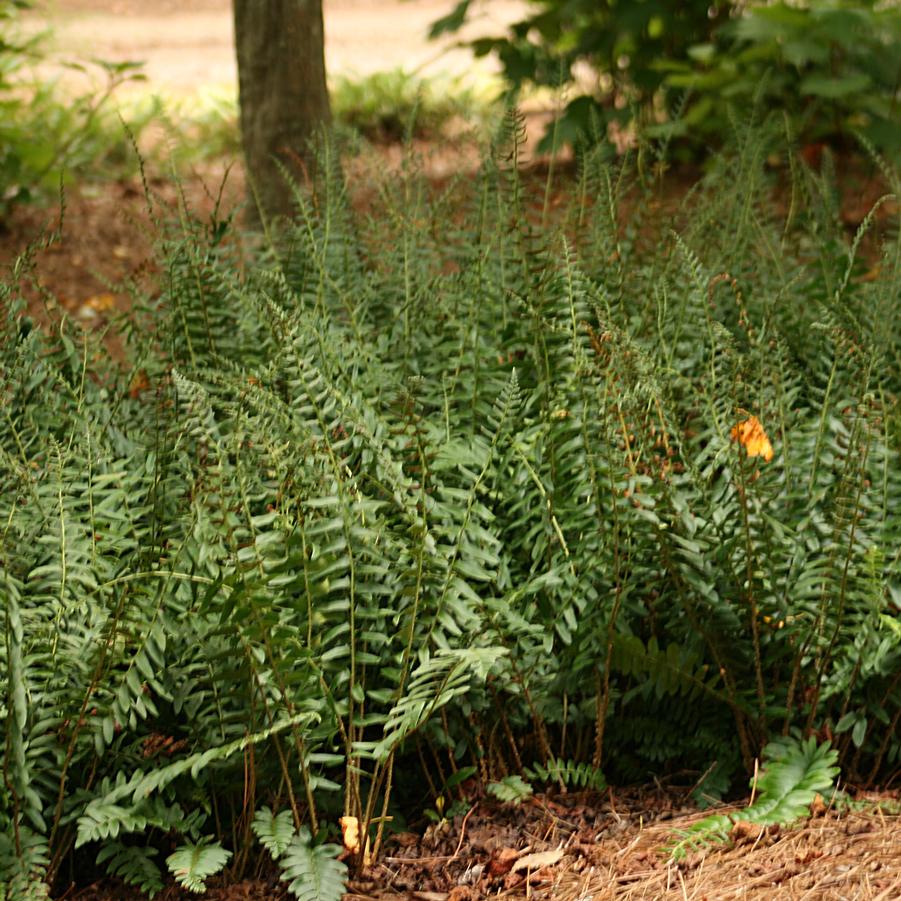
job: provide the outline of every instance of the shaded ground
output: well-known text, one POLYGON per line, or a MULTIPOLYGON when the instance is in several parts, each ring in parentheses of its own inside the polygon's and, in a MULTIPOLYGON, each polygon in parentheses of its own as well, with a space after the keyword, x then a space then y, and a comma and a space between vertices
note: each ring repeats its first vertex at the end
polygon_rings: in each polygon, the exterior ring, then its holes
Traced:
MULTIPOLYGON (((106 314, 115 309, 126 310, 130 302, 129 284, 151 275, 155 266, 154 243, 157 231, 149 214, 141 180, 133 178, 77 184, 66 191, 62 235, 49 247, 35 250, 31 275, 20 283, 32 313, 44 318, 45 309, 62 310, 91 326, 103 327, 106 314)), ((176 184, 171 173, 151 174, 149 181, 155 215, 164 219, 174 217, 181 203, 199 220, 207 220, 219 202, 223 215, 245 201, 245 182, 241 161, 223 160, 208 161, 180 173, 181 185, 176 184)), ((27 246, 58 227, 60 218, 58 206, 19 206, 5 223, 0 224, 0 272, 4 273, 27 246)), ((356 205, 370 212, 371 186, 402 165, 405 150, 397 145, 367 147, 361 157, 346 163, 356 205)), ((470 142, 420 142, 415 149, 424 159, 424 171, 434 185, 441 186, 456 175, 475 171, 479 163, 479 149, 470 142)), ((881 178, 867 166, 858 165, 842 179, 840 214, 850 236, 887 188, 881 178)), ((666 182, 660 206, 660 227, 672 224, 672 214, 697 173, 676 172, 666 182)), ((551 197, 552 208, 568 191, 573 178, 571 167, 562 167, 555 179, 560 192, 551 197)), ((874 262, 879 252, 879 227, 865 241, 861 252, 874 262)), ((534 184, 536 196, 542 197, 546 169, 540 165, 525 177, 534 184)), ((877 222, 887 222, 897 215, 897 201, 888 201, 877 212, 877 222)), ((534 139, 541 133, 542 122, 535 120, 529 129, 534 139)))
MULTIPOLYGON (((170 0, 57 0, 49 6, 60 56, 144 61, 151 90, 197 91, 221 81, 234 86, 230 0, 193 0, 189 5, 170 0)), ((126 309, 129 299, 125 284, 152 269, 153 233, 140 180, 136 177, 77 184, 68 190, 62 239, 34 255, 33 277, 22 283, 32 311, 40 313, 45 303, 101 327, 112 308, 126 309)), ((466 51, 447 51, 452 41, 434 44, 424 37, 429 23, 453 7, 450 0, 325 0, 328 65, 332 72, 423 66, 430 71, 473 69, 473 61, 466 51)), ((19 253, 60 221, 56 207, 18 207, 10 218, 0 224, 0 271, 6 270, 19 253)), ((230 161, 218 159, 181 173, 184 200, 202 220, 209 216, 230 161)), ((431 179, 441 182, 456 173, 471 171, 478 165, 478 148, 459 142, 440 140, 418 147, 428 158, 426 170, 431 179)), ((886 189, 872 171, 843 174, 842 216, 852 229, 886 189)), ((477 0, 478 30, 499 30, 522 12, 524 0, 477 0)), ((366 158, 351 167, 363 182, 369 173, 399 167, 402 151, 396 145, 372 149, 366 158)), ((180 192, 169 173, 150 181, 160 210, 175 213, 180 192)), ((244 199, 244 179, 239 161, 231 169, 223 194, 223 205, 227 210, 244 199)), ((538 139, 547 116, 535 112, 528 119, 530 138, 538 139)), ((668 192, 676 197, 685 192, 686 176, 676 175, 668 192)), ((884 204, 879 217, 893 216, 898 205, 884 204)))
MULTIPOLYGON (((518 808, 479 802, 468 814, 428 828, 423 834, 401 833, 391 841, 381 862, 351 883, 345 901, 472 901, 485 897, 552 899, 559 901, 637 901, 641 899, 690 899, 714 901, 749 898, 891 901, 901 898, 901 839, 898 795, 868 796, 867 813, 820 809, 812 818, 794 828, 762 831, 743 823, 734 827, 732 846, 714 846, 674 863, 665 850, 683 830, 705 814, 690 810, 679 792, 657 791, 611 791, 593 798, 578 794, 537 797, 518 808)), ((219 901, 287 899, 283 886, 272 876, 211 889, 205 897, 219 901)), ((73 901, 124 901, 137 897, 115 886, 105 884, 65 896, 73 901)), ((193 897, 172 888, 161 896, 166 901, 193 897)))
MULTIPOLYGON (((199 219, 207 219, 214 209, 227 166, 218 162, 186 174, 180 189, 170 177, 150 177, 152 204, 150 210, 139 178, 77 185, 66 191, 61 234, 47 247, 42 239, 60 228, 60 206, 18 206, 0 234, 0 269, 5 276, 18 255, 35 243, 29 273, 20 280, 21 293, 28 299, 30 314, 43 318, 60 310, 92 326, 103 326, 105 315, 116 309, 126 310, 130 302, 129 283, 142 283, 154 272, 156 230, 151 216, 173 217, 182 200, 199 219)), ((244 183, 241 171, 232 171, 224 185, 222 207, 228 210, 243 200, 244 183)))
MULTIPOLYGON (((42 74, 61 78, 78 90, 87 90, 86 75, 60 64, 71 60, 141 61, 148 81, 122 86, 121 91, 159 92, 174 99, 221 87, 234 94, 236 81, 230 0, 194 0, 187 4, 173 0, 49 0, 23 19, 32 31, 50 25, 54 50, 42 74)), ((151 268, 153 235, 139 178, 76 184, 67 190, 62 238, 34 254, 33 276, 21 282, 32 313, 59 308, 93 325, 102 326, 109 311, 128 307, 125 283, 151 268)), ((401 67, 426 74, 444 72, 474 76, 491 70, 490 63, 474 63, 468 51, 454 49, 455 35, 431 43, 427 38, 429 24, 452 9, 453 0, 324 0, 327 66, 330 74, 363 74, 401 67)), ((0 271, 5 271, 24 249, 58 226, 59 210, 52 205, 17 208, 0 226, 0 271)), ((212 210, 229 161, 219 160, 182 172, 184 198, 195 214, 205 219, 212 210)), ((478 0, 473 4, 478 32, 499 32, 522 13, 526 0, 478 0)), ((477 150, 448 146, 429 149, 431 174, 438 179, 477 163, 477 150)), ((180 193, 169 174, 150 181, 160 207, 174 213, 180 193)), ((222 198, 226 210, 244 200, 244 182, 240 162, 232 168, 222 198)), ((399 147, 379 151, 391 166, 399 163, 399 147)))

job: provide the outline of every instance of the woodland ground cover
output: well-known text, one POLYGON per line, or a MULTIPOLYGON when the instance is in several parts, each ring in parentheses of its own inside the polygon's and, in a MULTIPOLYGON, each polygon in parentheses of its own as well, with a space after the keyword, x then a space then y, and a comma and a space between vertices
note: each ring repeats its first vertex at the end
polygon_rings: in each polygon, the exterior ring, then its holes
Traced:
MULTIPOLYGON (((762 755, 761 801, 732 819, 785 823, 831 792, 837 765, 848 782, 888 782, 899 767, 899 420, 899 233, 888 197, 853 235, 839 222, 831 157, 815 172, 764 125, 745 126, 668 222, 660 222, 653 146, 624 161, 586 150, 570 194, 528 190, 517 167, 522 120, 511 114, 476 177, 434 192, 412 162, 384 184, 368 215, 353 209, 334 147, 325 151, 315 190, 298 190, 299 221, 253 250, 241 247, 229 216, 169 223, 156 211, 161 276, 117 326, 127 341, 127 366, 111 361, 94 336, 67 322, 47 331, 22 316, 27 256, 3 288, 0 448, 0 551, 5 621, 0 865, 9 897, 24 897, 106 873, 153 894, 172 876, 196 891, 221 870, 238 880, 271 854, 299 898, 339 897, 345 876, 337 819, 355 817, 367 836, 346 862, 361 865, 426 817, 459 826, 476 803, 527 804, 541 788, 580 790, 682 777, 695 801, 707 805, 742 791, 762 755)), ((734 822, 719 815, 687 833, 683 851, 728 837, 734 822)))

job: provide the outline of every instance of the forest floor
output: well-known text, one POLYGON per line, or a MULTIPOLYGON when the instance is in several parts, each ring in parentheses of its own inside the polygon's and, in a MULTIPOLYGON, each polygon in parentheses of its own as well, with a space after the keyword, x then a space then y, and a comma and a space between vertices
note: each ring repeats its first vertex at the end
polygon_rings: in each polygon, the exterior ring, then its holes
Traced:
MULTIPOLYGON (((862 809, 840 813, 821 804, 813 817, 793 827, 763 830, 738 820, 729 845, 712 846, 673 861, 667 850, 689 826, 705 815, 686 804, 686 794, 659 787, 647 790, 611 790, 595 797, 577 794, 535 797, 517 807, 480 801, 467 814, 428 827, 422 834, 400 833, 390 840, 380 862, 351 881, 345 901, 472 901, 487 897, 565 901, 658 901, 665 899, 712 901, 753 898, 798 901, 897 901, 901 896, 901 809, 897 793, 861 795, 853 805, 862 809)), ((287 891, 274 874, 210 888, 205 897, 214 901, 288 901, 287 891)), ((133 901, 134 895, 107 882, 61 896, 68 901, 133 901)), ((172 887, 159 897, 164 901, 182 901, 190 896, 172 887)), ((718 812, 736 812, 735 806, 718 812)))
MULTIPOLYGON (((44 321, 62 311, 92 328, 103 328, 112 313, 130 308, 134 286, 151 287, 158 260, 156 245, 160 230, 155 221, 172 221, 181 212, 203 223, 216 213, 220 219, 240 214, 246 199, 244 170, 240 160, 220 158, 204 160, 178 170, 178 181, 166 166, 148 164, 145 184, 138 175, 78 182, 66 188, 64 204, 21 205, 0 226, 0 272, 5 272, 27 248, 32 247, 28 276, 18 280, 32 315, 44 321)), ((464 140, 417 140, 411 150, 434 189, 445 190, 455 177, 473 175, 479 166, 479 146, 464 140)), ((360 210, 371 213, 375 185, 402 166, 407 150, 398 144, 364 144, 360 156, 345 161, 352 203, 360 210)), ((850 159, 840 185, 839 213, 850 238, 874 204, 888 189, 874 167, 850 159)), ((669 225, 680 201, 697 178, 696 170, 677 170, 666 176, 659 193, 661 227, 669 225)), ((576 179, 574 166, 564 163, 556 168, 549 206, 564 205, 576 179)), ((525 184, 541 198, 547 175, 547 162, 539 160, 523 169, 525 184)), ((876 221, 889 222, 897 213, 897 201, 890 201, 879 208, 876 221)), ((875 264, 880 248, 868 236, 860 251, 875 264)), ((533 139, 541 133, 542 123, 532 116, 528 126, 533 139)))
MULTIPOLYGON (((712 847, 674 863, 663 850, 701 815, 685 801, 686 793, 655 788, 639 791, 613 790, 594 798, 577 794, 537 797, 517 808, 480 801, 468 814, 416 833, 402 833, 392 838, 381 860, 349 885, 351 901, 469 901, 486 896, 593 901, 674 898, 719 901, 738 898, 898 900, 901 896, 901 794, 861 795, 864 810, 822 810, 795 828, 762 832, 739 824, 730 846, 712 847)), ((181 204, 206 221, 220 202, 224 212, 244 202, 244 178, 240 163, 216 158, 200 162, 180 173, 180 184, 162 167, 148 171, 151 207, 138 174, 77 183, 67 190, 61 237, 43 247, 39 239, 59 227, 59 205, 18 207, 0 230, 0 269, 5 271, 29 245, 34 245, 30 277, 20 280, 32 312, 41 317, 63 310, 90 328, 103 328, 113 311, 128 309, 130 284, 152 284, 156 269, 154 216, 173 216, 181 204)), ((171 91, 194 90, 202 84, 234 81, 229 0, 194 0, 188 13, 177 0, 57 0, 57 45, 72 53, 83 53, 110 60, 142 59, 152 85, 171 91)), ((465 58, 452 51, 441 55, 421 38, 428 23, 449 9, 449 0, 325 0, 329 67, 362 73, 402 65, 453 71, 465 58)), ((478 166, 478 150, 471 144, 440 141, 416 146, 426 159, 424 170, 437 186, 478 166)), ((860 170, 842 181, 841 215, 851 233, 884 188, 873 172, 860 170)), ((287 898, 284 888, 269 874, 210 890, 206 897, 219 901, 246 901, 287 898)), ((347 168, 357 186, 400 165, 402 149, 392 146, 371 146, 347 168)), ((66 901, 132 901, 133 893, 108 883, 63 892, 66 901)), ((523 3, 492 0, 492 17, 508 22, 523 3)), ((685 192, 686 178, 677 174, 669 183, 673 198, 685 192)), ((162 896, 164 901, 186 898, 173 887, 162 896)), ((365 204, 365 188, 355 195, 365 204)))
MULTIPOLYGON (((123 132, 124 157, 133 160, 129 170, 107 178, 74 179, 66 190, 62 233, 44 248, 41 239, 59 229, 59 202, 17 206, 0 224, 0 271, 5 271, 26 248, 34 246, 32 275, 22 283, 33 315, 62 310, 91 325, 103 327, 106 313, 129 306, 126 284, 153 267, 155 231, 136 163, 123 132)), ((97 58, 114 63, 140 61, 146 80, 123 85, 115 96, 127 98, 131 91, 160 96, 167 105, 219 90, 234 97, 236 80, 230 0, 193 0, 188 5, 174 0, 52 0, 24 18, 31 32, 50 27, 50 53, 38 76, 59 79, 64 87, 83 92, 94 87, 89 76, 66 63, 97 58)), ((327 69, 330 75, 365 75, 399 68, 421 75, 464 74, 475 79, 493 72, 490 62, 474 62, 469 52, 455 47, 457 35, 430 42, 426 37, 429 24, 453 8, 449 0, 324 0, 327 69)), ((195 157, 195 162, 179 167, 177 184, 164 158, 152 153, 147 161, 148 186, 158 214, 175 214, 180 202, 198 218, 207 219, 220 197, 225 212, 244 202, 245 186, 241 161, 195 157)), ((429 177, 442 179, 478 166, 478 148, 465 142, 443 140, 417 146, 427 160, 429 177)), ((476 24, 461 34, 499 32, 523 12, 525 0, 479 0, 474 4, 476 24)), ((363 156, 351 165, 360 178, 401 165, 402 152, 399 146, 365 147, 363 156)), ((165 127, 149 131, 166 143, 165 127)), ((533 130, 540 134, 541 116, 532 116, 533 130)))

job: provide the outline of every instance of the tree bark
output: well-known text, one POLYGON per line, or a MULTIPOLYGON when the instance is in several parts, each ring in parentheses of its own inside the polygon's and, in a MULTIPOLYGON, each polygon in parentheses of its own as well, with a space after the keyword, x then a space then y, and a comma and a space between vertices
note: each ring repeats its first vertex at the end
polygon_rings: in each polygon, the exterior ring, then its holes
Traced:
POLYGON ((294 209, 292 195, 284 175, 275 161, 279 161, 293 179, 302 184, 307 177, 312 160, 311 145, 321 127, 331 121, 325 74, 322 0, 234 0, 233 5, 239 84, 240 123, 248 178, 250 223, 259 222, 260 211, 268 218, 293 215, 294 209))

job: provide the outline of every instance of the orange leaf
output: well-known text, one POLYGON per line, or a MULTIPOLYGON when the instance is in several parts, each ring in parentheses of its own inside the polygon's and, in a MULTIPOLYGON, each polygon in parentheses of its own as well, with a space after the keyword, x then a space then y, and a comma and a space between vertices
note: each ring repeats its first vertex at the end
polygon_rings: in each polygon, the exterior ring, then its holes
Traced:
POLYGON ((752 416, 733 427, 729 436, 744 446, 749 457, 761 456, 767 463, 772 460, 774 453, 770 440, 757 417, 752 416))
POLYGON ((109 293, 104 293, 89 297, 84 301, 84 305, 98 313, 102 313, 109 312, 116 309, 116 300, 114 295, 109 293))
POLYGON ((150 390, 151 384, 147 372, 142 368, 135 373, 130 382, 128 391, 129 395, 132 399, 138 399, 144 391, 150 390))

